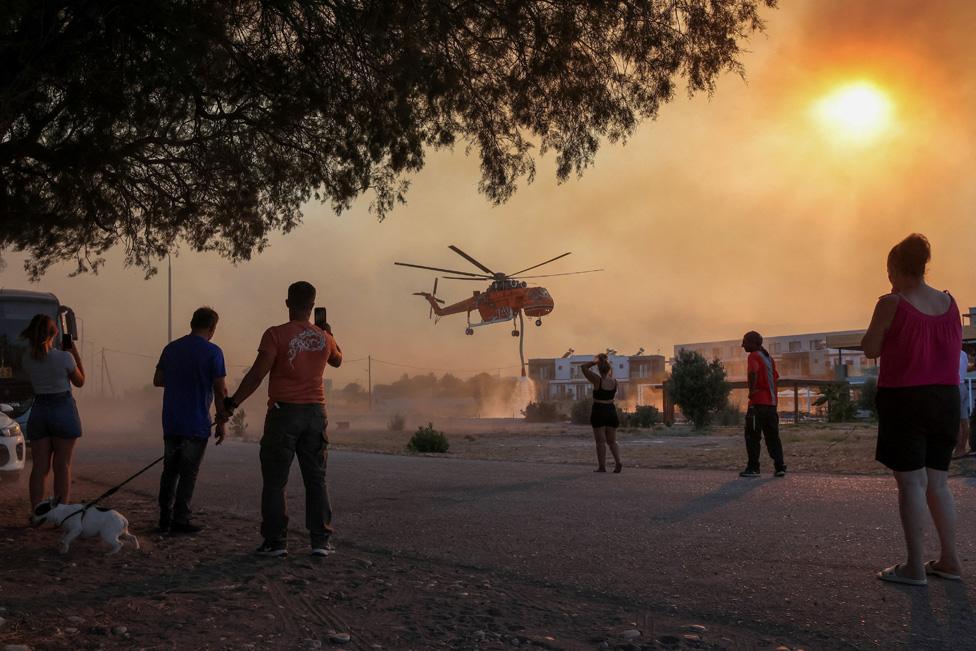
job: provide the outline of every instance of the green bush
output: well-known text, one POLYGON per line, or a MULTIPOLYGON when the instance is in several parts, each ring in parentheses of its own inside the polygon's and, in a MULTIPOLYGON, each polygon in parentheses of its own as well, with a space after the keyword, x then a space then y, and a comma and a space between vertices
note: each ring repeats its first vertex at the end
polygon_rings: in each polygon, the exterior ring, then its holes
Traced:
POLYGON ((740 426, 744 425, 744 416, 738 404, 726 404, 726 406, 719 410, 715 416, 715 421, 718 425, 727 426, 740 426))
POLYGON ((726 371, 718 359, 709 362, 697 351, 680 350, 672 366, 672 372, 665 384, 667 392, 686 418, 692 422, 696 429, 701 429, 709 423, 715 413, 725 407, 731 388, 726 379, 726 371))
POLYGON ((391 431, 402 431, 405 427, 405 417, 399 413, 395 413, 387 424, 387 429, 391 431))
POLYGON ((658 409, 654 406, 648 405, 636 407, 634 412, 620 412, 620 422, 622 427, 650 428, 658 422, 660 414, 658 409))
POLYGON ((875 402, 877 391, 877 382, 875 378, 869 376, 860 387, 857 405, 859 409, 870 411, 873 417, 877 419, 877 412, 875 402))
POLYGON ((530 402, 522 412, 527 422, 554 422, 563 420, 563 415, 559 413, 556 403, 543 401, 538 403, 534 402, 530 402))
POLYGON ((407 445, 407 449, 414 452, 446 453, 449 448, 449 443, 445 435, 441 432, 433 428, 432 423, 428 423, 427 427, 419 427, 407 445))
POLYGON ((586 399, 582 400, 574 401, 571 411, 570 418, 572 423, 577 424, 589 424, 593 403, 592 399, 586 399))
POLYGON ((858 406, 851 398, 850 387, 846 382, 840 382, 821 387, 819 396, 812 405, 818 406, 827 405, 828 422, 841 422, 853 420, 858 406))

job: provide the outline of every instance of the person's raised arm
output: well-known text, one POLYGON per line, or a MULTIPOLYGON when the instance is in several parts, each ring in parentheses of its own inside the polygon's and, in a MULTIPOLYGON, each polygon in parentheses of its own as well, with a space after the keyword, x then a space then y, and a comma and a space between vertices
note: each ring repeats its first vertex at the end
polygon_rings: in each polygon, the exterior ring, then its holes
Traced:
POLYGON ((339 368, 341 365, 343 357, 342 352, 338 344, 333 337, 334 349, 330 355, 328 362, 329 365, 335 368, 339 368))
POLYGON ((81 358, 76 346, 72 345, 68 350, 74 359, 75 363, 75 368, 70 372, 68 374, 69 382, 80 389, 85 383, 85 374, 81 358))
POLYGON ((878 358, 881 354, 885 335, 893 320, 900 297, 895 294, 888 294, 879 298, 877 303, 869 326, 861 342, 862 350, 865 356, 871 359, 878 358))
POLYGON ((601 381, 601 377, 590 370, 592 367, 597 365, 597 361, 592 361, 581 364, 580 369, 583 375, 592 383, 598 386, 601 381))

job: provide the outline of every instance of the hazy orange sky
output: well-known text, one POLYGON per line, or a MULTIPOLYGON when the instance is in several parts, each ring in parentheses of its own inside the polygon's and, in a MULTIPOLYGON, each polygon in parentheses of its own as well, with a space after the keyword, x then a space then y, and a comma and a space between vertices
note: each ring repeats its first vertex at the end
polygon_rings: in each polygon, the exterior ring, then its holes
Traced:
MULTIPOLYGON (((222 315, 216 339, 230 364, 249 365, 263 329, 286 319, 283 301, 287 284, 302 278, 315 284, 348 360, 367 357, 469 375, 473 370, 503 367, 502 374, 517 373, 517 342, 503 325, 478 329, 474 337, 465 336, 463 316, 428 322, 426 304, 410 292, 430 289, 434 273, 393 267, 394 260, 466 269, 466 263, 446 248, 454 243, 495 269, 514 271, 567 251, 574 254, 545 268, 550 273, 605 266, 605 273, 544 280, 557 304, 542 328, 527 328, 526 348, 529 357, 557 356, 571 346, 577 351, 670 352, 674 343, 735 337, 752 328, 769 335, 865 327, 876 297, 887 290, 883 261, 891 245, 911 231, 925 232, 934 247, 929 282, 952 291, 963 308, 976 304, 976 143, 972 108, 976 102, 976 2, 807 0, 782 2, 782 8, 764 13, 768 32, 753 37, 743 58, 747 79, 725 75, 713 97, 678 98, 663 109, 658 121, 645 123, 625 146, 604 146, 585 177, 556 185, 551 156, 540 162, 537 180, 497 208, 477 193, 478 161, 462 149, 430 154, 426 168, 413 179, 407 202, 381 224, 367 212, 368 196, 339 218, 317 203, 307 206, 304 225, 289 235, 273 237, 269 248, 250 262, 235 266, 215 256, 182 251, 174 260, 174 335, 184 334, 193 308, 208 303, 222 315), (893 122, 875 141, 858 144, 837 139, 811 116, 815 102, 842 83, 867 79, 889 94, 893 122)), ((123 268, 115 255, 99 274, 70 278, 71 263, 51 269, 40 282, 31 286, 22 270, 23 257, 7 252, 1 285, 54 292, 83 318, 87 357, 101 346, 156 357, 166 339, 166 273, 145 281, 140 270, 123 268)), ((151 382, 153 359, 108 353, 115 384, 132 387, 151 382)), ((365 361, 347 364, 331 375, 338 386, 366 379, 365 361)), ((441 280, 439 295, 450 301, 463 299, 477 284, 441 280)), ((373 382, 389 381, 408 369, 376 363, 373 382)), ((242 368, 230 369, 234 387, 242 368)))

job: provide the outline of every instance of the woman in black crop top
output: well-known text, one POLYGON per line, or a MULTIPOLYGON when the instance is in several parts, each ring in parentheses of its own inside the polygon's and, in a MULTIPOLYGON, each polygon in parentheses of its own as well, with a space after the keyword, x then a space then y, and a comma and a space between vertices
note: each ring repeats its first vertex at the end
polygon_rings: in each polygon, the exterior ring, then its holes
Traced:
POLYGON ((606 354, 599 354, 595 360, 581 365, 581 370, 585 377, 594 385, 593 394, 593 404, 590 421, 593 428, 598 462, 597 472, 606 472, 606 446, 610 448, 615 461, 614 473, 619 473, 622 469, 618 445, 616 441, 616 429, 620 426, 615 405, 613 401, 617 388, 617 381, 613 378, 612 367, 606 354), (599 375, 590 369, 594 366, 598 367, 599 375))

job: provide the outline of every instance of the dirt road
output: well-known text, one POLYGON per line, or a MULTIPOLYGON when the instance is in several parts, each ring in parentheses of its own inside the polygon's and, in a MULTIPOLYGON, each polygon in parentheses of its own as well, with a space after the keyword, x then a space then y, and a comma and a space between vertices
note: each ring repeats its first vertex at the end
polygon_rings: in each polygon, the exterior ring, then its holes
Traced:
MULTIPOLYGON (((949 648, 976 635, 975 595, 965 584, 933 581, 927 589, 901 588, 877 582, 874 571, 901 559, 902 545, 890 478, 793 475, 783 479, 740 480, 724 472, 627 469, 620 475, 597 475, 584 466, 483 461, 337 452, 331 454, 329 479, 337 520, 337 554, 325 559, 309 559, 302 529, 301 485, 296 468, 290 488, 293 515, 290 559, 256 559, 259 478, 254 444, 233 443, 207 451, 196 504, 206 531, 195 539, 153 535, 155 471, 110 501, 132 521, 144 547, 105 559, 97 543, 78 544, 67 558, 55 554, 57 532, 23 529, 26 503, 4 486, 0 497, 3 555, 0 642, 30 644, 32 648, 263 649, 341 648, 458 649, 541 647, 570 649, 713 648, 949 648), (349 633, 349 643, 329 636, 349 633)), ((94 442, 79 450, 77 496, 89 497, 159 454, 154 440, 94 442)), ((952 480, 961 516, 960 539, 964 562, 976 561, 975 491, 970 479, 952 480)))

